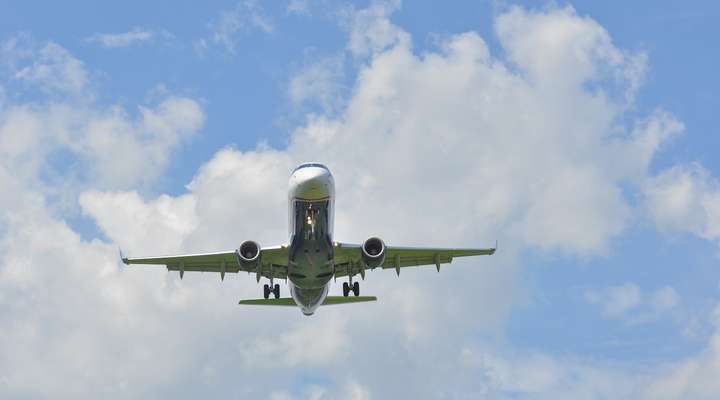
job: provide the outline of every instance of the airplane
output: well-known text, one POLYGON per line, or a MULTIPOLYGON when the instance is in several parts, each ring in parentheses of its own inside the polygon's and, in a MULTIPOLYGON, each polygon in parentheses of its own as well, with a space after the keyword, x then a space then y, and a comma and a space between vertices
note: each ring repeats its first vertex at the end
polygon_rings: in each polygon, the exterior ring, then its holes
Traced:
POLYGON ((289 243, 283 245, 264 247, 252 240, 244 240, 237 249, 217 252, 180 255, 128 258, 120 252, 122 262, 127 265, 136 264, 165 265, 169 271, 178 271, 181 279, 186 271, 216 272, 224 281, 225 273, 254 272, 258 284, 263 277, 269 279, 269 284, 264 284, 264 299, 240 300, 241 305, 259 305, 297 306, 305 316, 312 315, 319 306, 372 301, 378 300, 373 296, 360 296, 359 282, 353 280, 353 276, 360 275, 364 281, 366 271, 378 268, 395 270, 399 277, 401 268, 418 266, 435 265, 439 273, 441 264, 451 263, 455 257, 495 254, 497 243, 494 248, 429 248, 388 246, 378 237, 370 237, 361 244, 352 244, 333 241, 335 202, 335 188, 333 175, 325 165, 317 162, 300 164, 291 174, 288 195, 289 217, 289 243), (343 296, 328 296, 331 280, 347 277, 348 281, 343 282, 343 296), (292 298, 280 298, 280 285, 275 283, 275 279, 285 279, 292 298))

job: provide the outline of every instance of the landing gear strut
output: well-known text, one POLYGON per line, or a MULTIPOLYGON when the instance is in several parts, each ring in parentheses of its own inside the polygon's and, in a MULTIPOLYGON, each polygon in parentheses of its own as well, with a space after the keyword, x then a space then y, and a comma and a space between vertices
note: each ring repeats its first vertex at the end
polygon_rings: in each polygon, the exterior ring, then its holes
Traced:
POLYGON ((347 283, 349 282, 344 282, 343 285, 343 295, 344 297, 348 297, 350 291, 352 291, 354 295, 355 296, 359 296, 360 290, 359 286, 359 282, 355 282, 351 284, 347 283))
POLYGON ((280 297, 280 285, 278 284, 274 284, 274 286, 273 286, 266 284, 264 286, 264 299, 268 299, 271 292, 276 299, 280 297))

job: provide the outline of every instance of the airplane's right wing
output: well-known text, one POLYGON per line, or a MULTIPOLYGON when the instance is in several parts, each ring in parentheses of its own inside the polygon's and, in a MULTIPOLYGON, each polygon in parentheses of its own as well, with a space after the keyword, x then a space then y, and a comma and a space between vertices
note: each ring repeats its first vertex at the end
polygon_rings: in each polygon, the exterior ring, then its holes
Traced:
MULTIPOLYGON (((439 272, 441 264, 451 263, 454 258, 483 255, 493 255, 497 248, 432 248, 410 247, 400 247, 386 246, 385 251, 385 259, 381 266, 384 269, 395 269, 399 275, 400 268, 430 265, 435 265, 439 272)), ((356 244, 336 243, 335 247, 336 277, 359 274, 364 274, 361 245, 356 244)))

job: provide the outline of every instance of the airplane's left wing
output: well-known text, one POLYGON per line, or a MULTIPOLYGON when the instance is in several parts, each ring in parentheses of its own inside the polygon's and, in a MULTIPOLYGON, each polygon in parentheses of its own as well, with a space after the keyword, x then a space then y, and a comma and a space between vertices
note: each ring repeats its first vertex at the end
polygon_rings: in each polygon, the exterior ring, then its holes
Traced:
POLYGON ((243 271, 255 273, 259 276, 270 277, 285 279, 287 275, 287 269, 288 251, 287 246, 274 246, 260 249, 260 262, 259 267, 243 268, 238 262, 235 250, 206 253, 160 256, 129 258, 122 256, 122 261, 127 265, 133 264, 164 265, 170 271, 179 271, 181 276, 187 271, 215 272, 221 274, 222 279, 226 273, 236 273, 243 271))

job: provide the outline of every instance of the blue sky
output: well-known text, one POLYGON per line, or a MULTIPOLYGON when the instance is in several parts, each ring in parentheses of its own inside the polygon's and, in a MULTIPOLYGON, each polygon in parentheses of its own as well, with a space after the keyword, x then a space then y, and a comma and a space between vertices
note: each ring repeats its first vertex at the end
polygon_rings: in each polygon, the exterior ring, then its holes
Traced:
POLYGON ((290 398, 384 398, 401 393, 421 398, 717 398, 720 330, 718 251, 720 232, 719 138, 715 122, 720 63, 715 50, 720 9, 714 2, 476 2, 379 2, 290 1, 173 2, 106 4, 3 3, 0 26, 0 326, 9 336, 0 349, 0 394, 8 398, 198 396, 290 398), (122 269, 117 260, 118 245, 133 254, 223 250, 249 238, 270 245, 286 241, 285 184, 292 166, 310 158, 328 163, 338 184, 337 240, 360 241, 374 233, 397 245, 483 246, 499 238, 501 250, 495 257, 453 263, 439 274, 433 269, 369 274, 362 291, 380 296, 378 305, 327 309, 308 319, 295 310, 239 310, 235 301, 261 293, 252 278, 241 274, 223 282, 207 274, 178 277, 159 270, 122 269), (37 385, 37 373, 53 375, 37 385))

